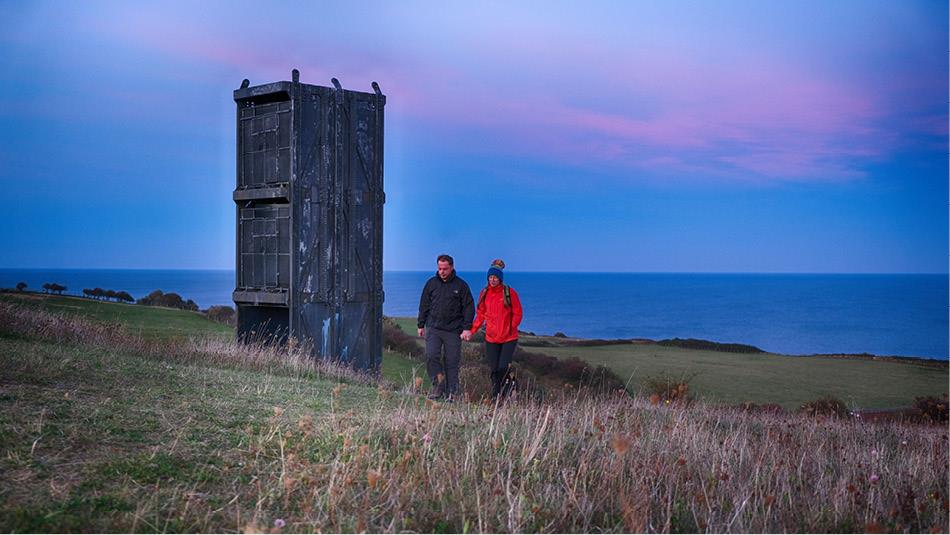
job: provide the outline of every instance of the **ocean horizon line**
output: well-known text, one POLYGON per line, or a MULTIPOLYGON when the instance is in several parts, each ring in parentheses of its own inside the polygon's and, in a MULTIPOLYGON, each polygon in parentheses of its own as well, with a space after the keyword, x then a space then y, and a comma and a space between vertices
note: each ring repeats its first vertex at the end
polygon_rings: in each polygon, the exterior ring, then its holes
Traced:
MULTIPOLYGON (((506 273, 543 274, 605 274, 616 275, 620 274, 679 275, 826 275, 896 275, 913 276, 917 275, 940 276, 950 276, 950 272, 832 272, 810 271, 569 271, 547 270, 521 270, 505 269, 506 273)), ((235 272, 234 268, 146 268, 138 267, 134 268, 114 267, 0 267, 0 271, 26 271, 30 270, 43 271, 166 271, 189 272, 235 272)), ((420 273, 435 272, 435 269, 384 269, 384 273, 420 273)), ((482 271, 481 269, 459 269, 460 272, 471 272, 482 271)))

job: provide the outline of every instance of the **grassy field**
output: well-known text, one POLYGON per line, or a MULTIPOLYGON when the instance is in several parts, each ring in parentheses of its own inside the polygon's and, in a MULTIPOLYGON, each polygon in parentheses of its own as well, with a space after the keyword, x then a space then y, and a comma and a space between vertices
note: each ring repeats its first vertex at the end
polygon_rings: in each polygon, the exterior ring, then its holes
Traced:
MULTIPOLYGON (((196 312, 158 307, 148 307, 73 297, 26 293, 0 293, 0 303, 9 303, 41 310, 73 315, 98 321, 121 325, 131 334, 141 336, 148 340, 169 340, 196 337, 211 337, 226 340, 234 338, 234 327, 215 322, 196 312)), ((415 375, 419 375, 420 364, 397 353, 386 351, 383 355, 381 371, 382 376, 399 384, 409 384, 415 375)))
POLYGON ((946 426, 905 425, 745 412, 703 404, 660 406, 630 396, 591 397, 577 391, 539 403, 524 401, 501 407, 472 403, 449 405, 428 402, 409 388, 387 388, 345 370, 313 367, 313 362, 298 353, 249 348, 211 338, 196 340, 167 335, 149 338, 82 316, 0 303, 0 530, 7 532, 363 532, 783 532, 946 531, 948 526, 948 443, 946 426))
MULTIPOLYGON (((531 347, 526 344, 523 349, 562 358, 577 357, 591 364, 608 366, 634 390, 651 378, 689 378, 692 393, 710 402, 732 404, 751 403, 774 403, 789 408, 796 408, 804 403, 826 396, 836 397, 854 408, 892 408, 909 406, 916 396, 941 395, 948 392, 948 367, 901 362, 821 357, 803 357, 768 354, 733 353, 688 349, 650 344, 632 344, 583 347, 531 347)), ((397 323, 408 333, 416 334, 415 320, 411 318, 396 318, 397 323)), ((555 337, 527 337, 526 342, 539 341, 555 344, 563 343, 555 337)))
POLYGON ((219 335, 223 337, 233 336, 235 328, 211 321, 200 313, 160 307, 147 307, 138 305, 100 301, 84 298, 27 293, 0 293, 0 302, 14 303, 34 307, 43 310, 79 315, 99 321, 121 324, 133 333, 149 339, 160 339, 174 337, 185 337, 199 335, 219 335))

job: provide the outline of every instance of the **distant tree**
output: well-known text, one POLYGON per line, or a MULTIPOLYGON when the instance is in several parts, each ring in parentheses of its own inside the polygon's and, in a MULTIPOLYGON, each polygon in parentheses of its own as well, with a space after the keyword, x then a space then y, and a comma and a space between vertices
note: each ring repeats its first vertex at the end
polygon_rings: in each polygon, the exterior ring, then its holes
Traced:
POLYGON ((179 294, 172 292, 168 293, 164 293, 160 290, 155 290, 137 301, 137 304, 149 306, 158 306, 195 311, 199 310, 198 305, 190 299, 185 302, 179 294))
POLYGON ((117 293, 113 290, 110 289, 105 291, 105 297, 110 300, 118 298, 117 297, 117 293))
POLYGON ((137 303, 141 305, 152 306, 162 306, 161 302, 164 296, 163 292, 160 290, 154 290, 146 296, 137 300, 137 303))
POLYGON ((100 299, 105 296, 105 291, 101 288, 97 287, 92 290, 91 291, 91 295, 95 298, 100 299))
POLYGON ((83 290, 82 288, 82 294, 87 297, 92 297, 92 290, 88 288, 84 288, 83 290))
POLYGON ((17 291, 19 291, 21 292, 25 290, 26 287, 27 289, 27 284, 24 282, 18 282, 16 286, 17 291))
POLYGON ((214 321, 230 325, 235 325, 235 311, 231 306, 216 305, 211 307, 204 312, 207 318, 214 321))
POLYGON ((116 296, 118 300, 125 302, 131 303, 135 301, 135 300, 128 292, 124 291, 119 291, 121 292, 117 292, 116 296))
POLYGON ((49 291, 55 293, 62 295, 61 294, 68 289, 66 286, 61 285, 57 283, 50 283, 48 289, 49 291))
POLYGON ((51 290, 52 284, 50 283, 44 283, 42 286, 43 290, 44 288, 44 293, 49 293, 51 290))

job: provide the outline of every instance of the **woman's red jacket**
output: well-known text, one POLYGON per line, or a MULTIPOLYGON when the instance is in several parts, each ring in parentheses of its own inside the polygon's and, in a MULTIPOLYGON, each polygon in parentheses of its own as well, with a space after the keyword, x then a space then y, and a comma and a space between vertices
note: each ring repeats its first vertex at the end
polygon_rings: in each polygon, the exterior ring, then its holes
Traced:
POLYGON ((484 288, 479 296, 478 305, 476 309, 476 317, 471 330, 474 335, 484 323, 486 327, 486 340, 491 343, 503 343, 518 339, 518 327, 521 322, 523 314, 521 302, 516 291, 509 287, 510 301, 510 308, 505 306, 504 299, 504 292, 501 284, 497 286, 484 288))

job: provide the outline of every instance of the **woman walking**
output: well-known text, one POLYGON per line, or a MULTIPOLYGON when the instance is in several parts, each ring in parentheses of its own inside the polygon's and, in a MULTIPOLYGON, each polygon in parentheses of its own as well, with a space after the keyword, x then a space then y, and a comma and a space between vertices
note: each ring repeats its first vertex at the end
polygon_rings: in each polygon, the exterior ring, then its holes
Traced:
POLYGON ((476 318, 470 331, 474 335, 484 323, 485 327, 485 353, 491 370, 492 392, 493 397, 510 395, 510 386, 505 383, 518 339, 518 328, 523 316, 522 306, 516 291, 504 284, 504 262, 496 258, 487 272, 487 285, 480 293, 476 310, 476 318))

